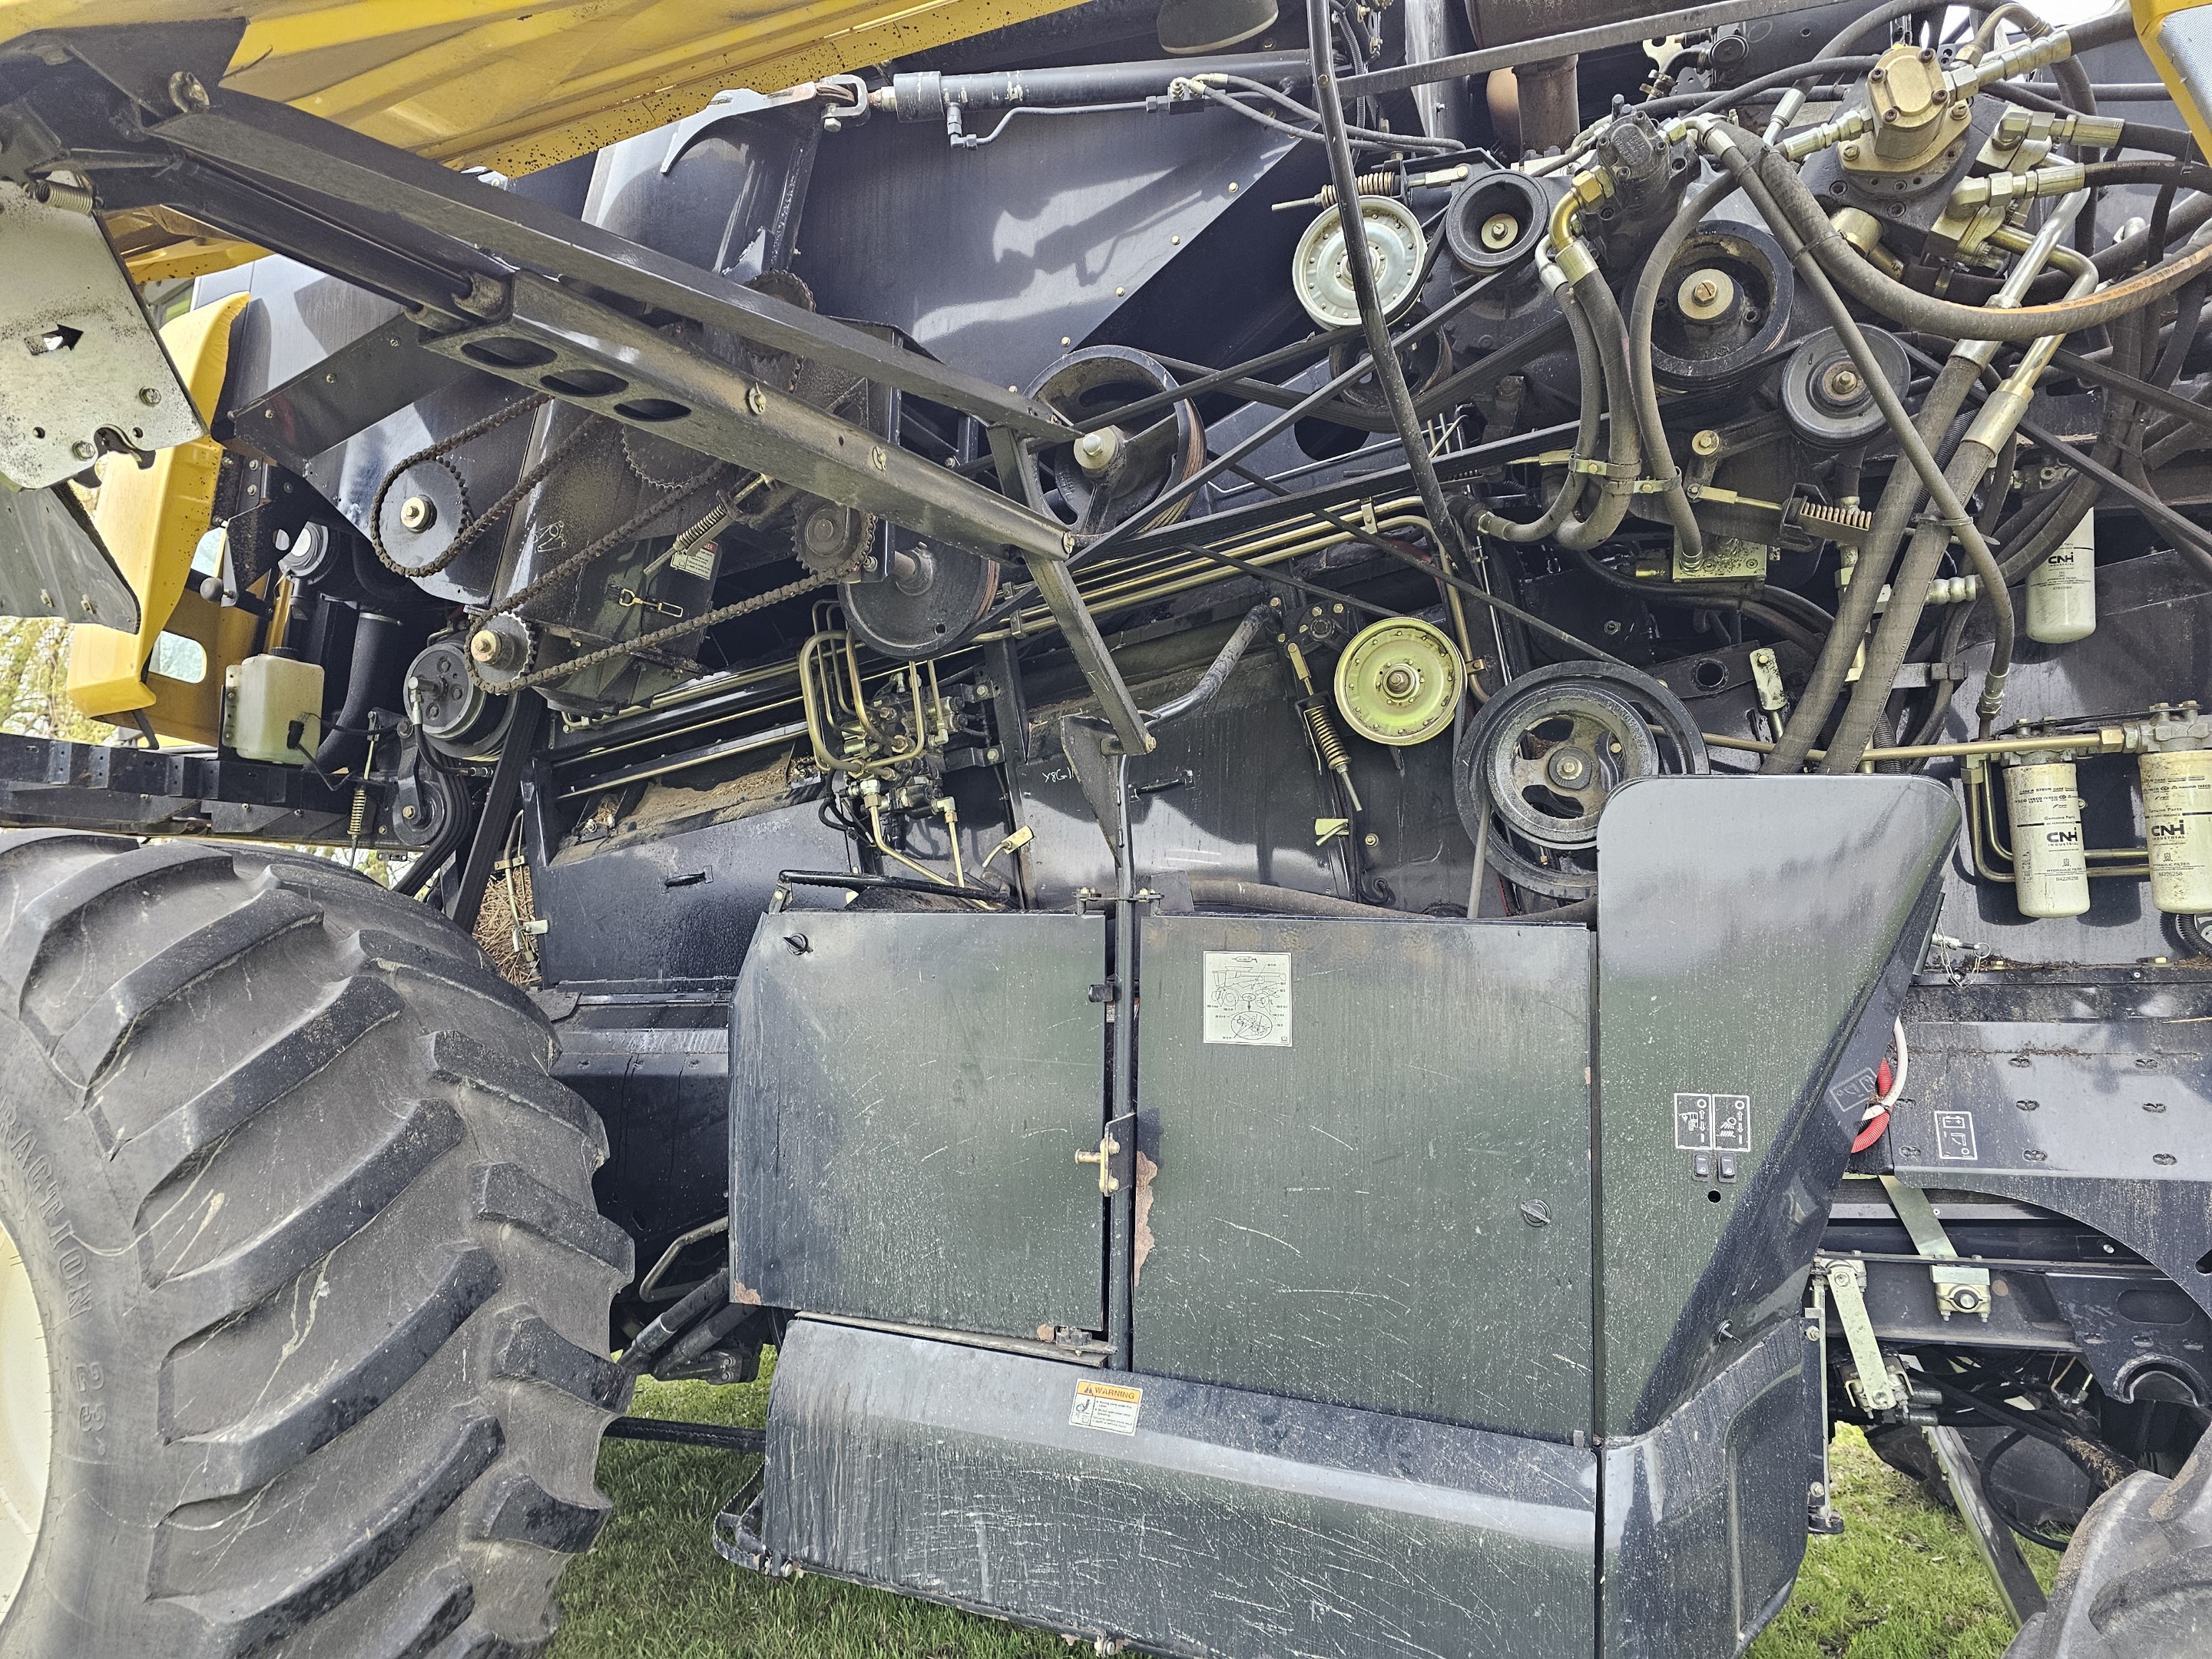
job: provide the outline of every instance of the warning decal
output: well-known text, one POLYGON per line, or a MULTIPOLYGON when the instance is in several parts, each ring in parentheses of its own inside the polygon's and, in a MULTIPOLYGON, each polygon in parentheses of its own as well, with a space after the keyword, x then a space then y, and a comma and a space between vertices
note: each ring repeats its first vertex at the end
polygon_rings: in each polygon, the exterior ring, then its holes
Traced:
POLYGON ((1085 1380, 1078 1382, 1069 1419, 1069 1425, 1122 1435, 1133 1435, 1138 1425, 1143 1395, 1143 1389, 1085 1380))
POLYGON ((1978 1162, 1975 1122, 1971 1112, 1938 1110, 1932 1113, 1938 1158, 1945 1161, 1978 1162))
POLYGON ((1208 1044, 1291 1047, 1291 956, 1281 953, 1204 951, 1202 988, 1202 1040, 1208 1044))
POLYGON ((1684 1092, 1674 1095, 1674 1145, 1679 1151, 1749 1151, 1750 1101, 1747 1096, 1684 1092))

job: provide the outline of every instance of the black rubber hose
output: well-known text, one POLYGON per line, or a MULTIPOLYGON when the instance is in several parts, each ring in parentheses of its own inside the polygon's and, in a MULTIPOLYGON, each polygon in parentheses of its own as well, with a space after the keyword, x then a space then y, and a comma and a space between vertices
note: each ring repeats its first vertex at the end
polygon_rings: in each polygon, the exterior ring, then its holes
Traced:
MULTIPOLYGON (((1575 347, 1578 375, 1578 424, 1572 457, 1587 459, 1595 455, 1603 412, 1602 364, 1595 336, 1571 289, 1562 289, 1557 297, 1575 347)), ((1485 510, 1477 520, 1479 532, 1519 544, 1549 538, 1580 503, 1588 476, 1570 465, 1565 479, 1536 520, 1522 523, 1485 510)))
POLYGON ((1467 550, 1459 524, 1451 516, 1378 299, 1360 209, 1360 199, 1330 47, 1328 0, 1306 0, 1310 62, 1323 130, 1346 258, 1376 382, 1382 390, 1407 463, 1438 544, 1438 557, 1449 571, 1468 568, 1467 550))
POLYGON ((1594 268, 1572 284, 1571 290, 1589 325, 1601 362, 1607 408, 1607 472, 1597 478, 1595 501, 1560 526, 1554 537, 1562 545, 1591 548, 1610 538, 1626 517, 1642 469, 1641 447, 1633 415, 1634 399, 1624 323, 1616 301, 1601 271, 1594 268))
MULTIPOLYGON (((2107 278, 2136 268, 2150 256, 2150 234, 2148 226, 2098 251, 2093 257, 2100 276, 2107 278)), ((2166 234, 2166 240, 2186 239, 2212 219, 2212 196, 2197 194, 2180 200, 2171 211, 2166 234)))
MULTIPOLYGON (((1863 668, 1820 768, 1824 774, 1838 775, 1855 771, 1893 691, 1896 678, 1925 607, 1929 586, 1948 546, 1950 529, 1932 514, 1918 525, 1893 577, 1890 598, 1867 647, 1863 668)), ((1994 453, 1978 441, 1961 441, 1946 472, 1954 489, 1962 495, 1972 490, 1987 471, 1994 453)), ((2009 661, 2001 664, 1993 657, 1990 672, 1993 684, 2002 686, 2009 661)), ((1854 589, 1865 578, 1854 576, 1854 589)), ((2002 642, 2008 659, 2009 641, 2002 642)))
POLYGON ((2131 313, 2212 270, 2212 242, 2177 260, 2154 268, 2077 299, 2003 309, 1964 306, 1910 289, 1877 269, 1842 238, 1792 166, 1779 151, 1738 129, 1738 140, 1755 158, 1753 170, 1786 222, 1827 276, 1854 300, 1908 326, 1960 339, 1980 338, 2019 343, 2085 330, 2131 313))
POLYGON ((2140 158, 2129 160, 2092 162, 2083 167, 2086 185, 2097 189, 2130 185, 2154 185, 2203 192, 2212 190, 2212 167, 2198 161, 2140 158))
POLYGON ((2163 389, 2173 386, 2202 321, 2208 295, 2212 295, 2212 279, 2202 279, 2183 289, 2177 297, 2177 314, 2163 350, 2148 378, 2152 384, 2163 389))
POLYGON ((1232 632, 1200 680, 1187 692, 1146 714, 1147 723, 1155 726, 1175 719, 1204 706, 1216 695, 1262 629, 1276 623, 1276 614, 1269 605, 1254 605, 1232 632))
POLYGON ((398 708, 399 680, 405 666, 404 624, 396 618, 365 609, 358 611, 343 704, 315 751, 315 765, 327 773, 357 765, 366 752, 369 714, 378 708, 398 708))
POLYGON ((1587 574, 1611 587, 1671 608, 1733 611, 1784 637, 1811 655, 1820 649, 1820 637, 1784 613, 1781 608, 1765 602, 1779 589, 1756 595, 1733 592, 1707 592, 1668 582, 1644 581, 1609 568, 1594 552, 1567 547, 1570 558, 1587 574))
MULTIPOLYGON (((2185 160, 2196 154, 2193 135, 2181 130, 2148 124, 2123 121, 2119 143, 2121 148, 2151 151, 2185 160)), ((1998 82, 1981 89, 1986 94, 2023 108, 2050 113, 2094 114, 2094 96, 2089 108, 2077 108, 2009 82, 1998 82)))
MULTIPOLYGON (((1850 581, 1840 597, 1835 619, 1804 690, 1774 750, 1763 762, 1761 770, 1771 773, 1795 772, 1804 764, 1841 694, 1897 557, 1906 529, 1924 497, 1924 486, 1915 469, 1901 462, 1893 467, 1875 509, 1873 527, 1865 539, 1850 581)), ((1923 443, 1940 440, 1963 407, 1977 372, 1971 362, 1949 359, 1923 400, 1915 428, 1923 443)))
POLYGON ((1662 483, 1666 509, 1683 549, 1692 556, 1702 552, 1702 536, 1667 441, 1653 367, 1653 334, 1657 301, 1675 254, 1711 210, 1738 190, 1734 179, 1725 174, 1690 192, 1648 255, 1632 295, 1629 318, 1629 356, 1633 407, 1648 471, 1662 483))
POLYGON ((730 1283, 729 1271, 726 1267, 705 1280, 644 1328, 625 1349, 618 1369, 632 1376, 641 1375, 684 1328, 706 1314, 719 1299, 727 1298, 730 1283))

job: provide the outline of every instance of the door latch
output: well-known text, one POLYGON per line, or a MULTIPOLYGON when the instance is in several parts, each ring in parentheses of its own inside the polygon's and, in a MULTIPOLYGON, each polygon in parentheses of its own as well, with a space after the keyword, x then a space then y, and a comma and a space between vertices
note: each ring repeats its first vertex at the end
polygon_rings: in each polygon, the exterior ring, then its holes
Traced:
POLYGON ((1112 1160, 1122 1149, 1110 1129, 1103 1135, 1095 1151, 1076 1152, 1074 1160, 1080 1164, 1097 1164, 1098 1171, 1098 1190, 1102 1195, 1109 1195, 1119 1189, 1121 1182, 1112 1172, 1112 1160))

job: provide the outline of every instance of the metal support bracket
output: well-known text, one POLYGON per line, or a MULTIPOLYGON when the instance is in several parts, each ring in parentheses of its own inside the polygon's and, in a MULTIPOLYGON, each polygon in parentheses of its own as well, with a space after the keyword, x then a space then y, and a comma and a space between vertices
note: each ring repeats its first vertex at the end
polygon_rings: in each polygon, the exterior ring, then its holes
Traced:
POLYGON ((1977 1463, 1958 1428, 1927 1425, 1923 1433, 1952 1493, 1957 1511, 1965 1522, 2008 1613, 2017 1626, 2044 1610, 2047 1602, 2040 1585, 2021 1554, 2010 1528, 1997 1516, 1986 1495, 1977 1463))
POLYGON ((1989 1269, 1963 1265, 1924 1192, 1886 1174, 1879 1177, 1892 1206, 1911 1237, 1917 1253, 1929 1260, 1938 1313, 1947 1321, 1955 1313, 1976 1316, 1987 1322, 1992 1294, 1989 1269))
POLYGON ((1834 1302, 1858 1376, 1857 1389, 1865 1409, 1871 1413, 1896 1410, 1902 1403, 1896 1381, 1880 1347, 1863 1297, 1868 1278, 1865 1265, 1859 1261, 1829 1259, 1823 1263, 1827 1286, 1834 1302))

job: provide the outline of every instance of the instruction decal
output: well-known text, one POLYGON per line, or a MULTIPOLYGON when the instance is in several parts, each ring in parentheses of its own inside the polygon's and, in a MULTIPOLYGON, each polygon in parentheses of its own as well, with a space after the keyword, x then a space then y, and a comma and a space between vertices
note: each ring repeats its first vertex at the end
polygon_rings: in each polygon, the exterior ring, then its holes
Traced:
POLYGON ((1292 1012, 1290 954, 1206 951, 1202 966, 1202 1039, 1207 1044, 1291 1047, 1292 1012))
POLYGON ((1681 1092, 1674 1095, 1674 1144, 1677 1150, 1749 1152, 1750 1101, 1747 1096, 1681 1092))
POLYGON ((1143 1395, 1143 1389, 1087 1380, 1078 1382, 1068 1421, 1072 1426, 1133 1437, 1137 1429, 1143 1395))
POLYGON ((1939 1110, 1932 1113, 1937 1157, 1942 1161, 1978 1162, 1978 1158, 1974 1118, 1969 1111, 1939 1110))

